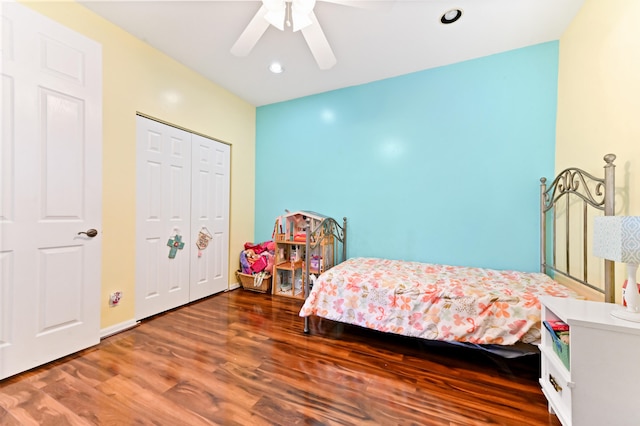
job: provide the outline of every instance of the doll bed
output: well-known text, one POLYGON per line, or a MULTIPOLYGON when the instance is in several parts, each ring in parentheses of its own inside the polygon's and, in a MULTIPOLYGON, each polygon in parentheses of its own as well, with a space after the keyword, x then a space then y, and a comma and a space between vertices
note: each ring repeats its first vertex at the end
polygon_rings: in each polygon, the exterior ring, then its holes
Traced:
POLYGON ((547 189, 545 177, 541 179, 540 217, 541 271, 537 273, 442 265, 386 259, 364 258, 348 259, 325 272, 316 279, 300 311, 300 316, 305 318, 305 332, 309 332, 308 319, 312 315, 331 320, 381 331, 432 340, 475 345, 513 345, 517 343, 536 344, 540 338, 540 296, 578 297, 577 293, 551 277, 561 276, 602 293, 605 301, 614 301, 613 277, 613 262, 604 261, 604 289, 590 283, 588 277, 588 239, 589 209, 599 210, 606 215, 614 215, 614 155, 610 154, 605 157, 605 178, 597 178, 577 168, 566 169, 555 178, 547 189), (575 258, 571 249, 577 246, 581 265, 578 273, 573 272, 570 259, 575 258), (580 239, 572 238, 573 222, 581 222, 580 239), (577 219, 570 216, 577 199, 580 213, 577 219), (561 255, 556 254, 557 240, 563 240, 561 255))

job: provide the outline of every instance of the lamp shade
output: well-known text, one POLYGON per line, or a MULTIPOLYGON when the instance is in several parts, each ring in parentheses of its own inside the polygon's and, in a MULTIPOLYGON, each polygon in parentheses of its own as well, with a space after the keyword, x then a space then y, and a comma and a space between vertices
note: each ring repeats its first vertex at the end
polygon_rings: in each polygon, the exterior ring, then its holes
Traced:
POLYGON ((640 216, 604 216, 600 217, 595 217, 594 226, 594 235, 593 252, 594 256, 618 262, 636 264, 640 264, 640 216))

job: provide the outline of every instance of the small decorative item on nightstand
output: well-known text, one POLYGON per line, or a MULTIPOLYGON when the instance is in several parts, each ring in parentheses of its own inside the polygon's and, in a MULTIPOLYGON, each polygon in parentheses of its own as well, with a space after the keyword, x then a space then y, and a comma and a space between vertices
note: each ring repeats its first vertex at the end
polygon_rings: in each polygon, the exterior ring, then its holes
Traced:
POLYGON ((595 218, 594 227, 594 244, 593 252, 595 256, 618 262, 627 263, 628 283, 624 296, 627 308, 615 309, 610 313, 615 317, 640 323, 640 294, 636 283, 636 275, 640 259, 640 216, 604 216, 595 218))

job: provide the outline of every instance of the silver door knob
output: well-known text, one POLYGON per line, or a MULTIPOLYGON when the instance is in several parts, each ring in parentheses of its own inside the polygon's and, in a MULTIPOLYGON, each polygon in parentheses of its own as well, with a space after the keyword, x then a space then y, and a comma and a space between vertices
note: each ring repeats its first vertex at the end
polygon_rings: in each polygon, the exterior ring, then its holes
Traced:
POLYGON ((78 235, 84 234, 92 238, 98 235, 98 231, 95 229, 90 229, 85 232, 84 231, 78 232, 78 235))

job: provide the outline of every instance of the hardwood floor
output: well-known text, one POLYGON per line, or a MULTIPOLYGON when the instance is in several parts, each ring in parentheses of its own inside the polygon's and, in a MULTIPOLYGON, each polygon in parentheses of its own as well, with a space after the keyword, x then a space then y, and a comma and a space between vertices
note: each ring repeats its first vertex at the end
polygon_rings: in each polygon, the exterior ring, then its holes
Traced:
POLYGON ((312 318, 310 336, 302 333, 302 319, 296 316, 302 302, 240 290, 217 295, 142 322, 138 327, 105 339, 95 347, 0 382, 0 424, 8 425, 280 425, 560 425, 555 416, 548 414, 546 403, 537 382, 539 357, 534 355, 512 360, 493 358, 477 351, 456 347, 435 346, 416 340, 381 334, 312 318))

